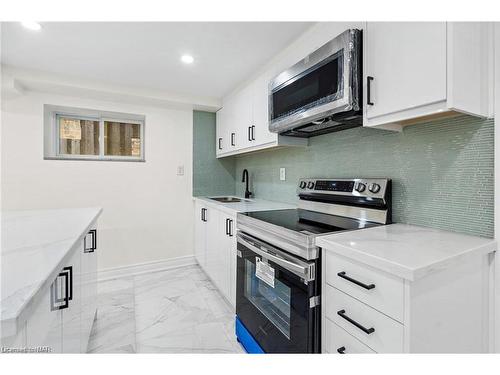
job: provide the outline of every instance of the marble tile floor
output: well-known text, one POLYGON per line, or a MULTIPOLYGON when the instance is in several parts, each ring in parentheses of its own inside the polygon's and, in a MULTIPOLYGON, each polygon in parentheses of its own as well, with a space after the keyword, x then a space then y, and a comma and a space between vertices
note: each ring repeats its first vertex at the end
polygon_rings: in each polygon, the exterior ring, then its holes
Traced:
POLYGON ((93 327, 88 348, 88 353, 244 353, 234 334, 234 314, 230 307, 201 269, 197 266, 189 266, 170 270, 106 281, 99 284, 98 315, 93 327))

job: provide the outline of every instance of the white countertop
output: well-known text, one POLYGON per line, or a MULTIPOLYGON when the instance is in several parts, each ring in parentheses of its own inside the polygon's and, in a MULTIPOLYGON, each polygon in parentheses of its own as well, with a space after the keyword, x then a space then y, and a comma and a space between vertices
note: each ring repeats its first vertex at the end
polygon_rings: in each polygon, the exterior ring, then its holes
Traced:
POLYGON ((195 198, 203 201, 210 205, 215 206, 220 209, 234 213, 237 212, 246 212, 263 211, 270 210, 291 209, 295 209, 297 206, 289 204, 271 201, 260 199, 245 199, 240 197, 234 196, 229 197, 237 198, 243 200, 240 202, 226 203, 222 203, 211 199, 207 197, 195 197, 195 198))
POLYGON ((14 334, 21 319, 25 319, 31 301, 41 289, 50 284, 71 255, 71 250, 78 246, 81 241, 101 212, 102 208, 83 208, 81 209, 67 209, 12 211, 5 211, 1 213, 1 280, 0 311, 1 333, 2 337, 14 334))
POLYGON ((429 228, 402 224, 390 224, 371 228, 317 237, 316 245, 341 255, 379 269, 408 280, 416 280, 434 271, 446 268, 458 260, 469 256, 486 254, 495 251, 497 247, 496 241, 492 239, 471 236, 429 228))

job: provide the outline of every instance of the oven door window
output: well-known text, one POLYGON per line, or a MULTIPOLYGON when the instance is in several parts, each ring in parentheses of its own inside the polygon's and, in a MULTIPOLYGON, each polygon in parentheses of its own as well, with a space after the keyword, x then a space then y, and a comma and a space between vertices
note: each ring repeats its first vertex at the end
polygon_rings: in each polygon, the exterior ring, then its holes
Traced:
POLYGON ((339 99, 343 96, 343 49, 328 59, 309 69, 303 74, 293 78, 283 84, 274 90, 272 94, 272 103, 271 120, 277 119, 283 116, 288 116, 300 111, 303 111, 313 107, 339 99))
POLYGON ((256 264, 245 258, 245 277, 244 296, 249 301, 273 324, 288 338, 290 338, 291 306, 291 288, 278 280, 274 280, 274 287, 270 285, 256 276, 256 264))

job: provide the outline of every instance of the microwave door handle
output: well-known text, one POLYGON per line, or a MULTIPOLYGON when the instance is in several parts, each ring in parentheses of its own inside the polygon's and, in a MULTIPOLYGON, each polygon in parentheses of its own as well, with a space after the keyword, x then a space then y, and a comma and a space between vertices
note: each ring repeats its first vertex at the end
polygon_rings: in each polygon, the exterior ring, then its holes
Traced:
POLYGON ((252 251, 256 253, 264 258, 277 264, 281 266, 287 270, 308 281, 314 280, 314 272, 311 272, 311 265, 304 266, 282 258, 272 254, 264 250, 253 245, 249 242, 244 239, 240 236, 236 240, 252 251))

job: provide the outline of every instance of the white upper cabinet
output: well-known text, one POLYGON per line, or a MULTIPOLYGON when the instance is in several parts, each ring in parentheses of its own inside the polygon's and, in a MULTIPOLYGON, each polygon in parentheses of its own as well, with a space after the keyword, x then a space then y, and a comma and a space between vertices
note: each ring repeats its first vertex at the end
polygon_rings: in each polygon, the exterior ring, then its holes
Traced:
POLYGON ((225 153, 229 151, 228 134, 229 118, 228 107, 222 108, 216 112, 216 125, 217 123, 216 130, 216 154, 218 155, 222 153, 225 153))
POLYGON ((492 117, 492 23, 468 22, 400 22, 335 23, 319 23, 285 50, 267 71, 236 92, 223 98, 223 107, 217 114, 217 158, 287 145, 307 146, 307 139, 281 136, 268 130, 268 85, 271 78, 344 31, 350 28, 363 29, 363 126, 394 130, 401 130, 403 126, 460 113, 483 117, 492 117))
POLYGON ((364 126, 379 126, 397 130, 403 125, 458 112, 485 117, 491 116, 490 110, 488 74, 490 70, 489 24, 483 23, 407 22, 403 23, 389 22, 368 22, 363 35, 364 53, 364 126))
POLYGON ((269 115, 268 87, 269 81, 266 76, 261 76, 251 84, 253 95, 253 106, 252 111, 254 128, 253 133, 254 143, 263 144, 274 142, 276 139, 277 135, 269 131, 268 123, 269 115))
POLYGON ((252 105, 253 97, 252 86, 247 86, 241 90, 238 94, 234 96, 233 104, 230 108, 232 113, 231 122, 231 131, 232 137, 236 139, 236 142, 233 141, 233 150, 238 149, 243 149, 251 146, 252 139, 251 136, 251 128, 253 121, 252 105))
POLYGON ((271 133, 268 128, 268 80, 264 76, 257 79, 246 86, 236 93, 225 98, 223 106, 217 113, 216 119, 217 133, 216 145, 217 157, 221 157, 233 155, 275 147, 289 145, 302 146, 306 146, 308 142, 307 139, 281 136, 275 133, 271 133))
POLYGON ((370 88, 366 88, 367 118, 372 119, 380 116, 446 100, 446 23, 419 22, 411 23, 376 22, 368 23, 365 35, 366 55, 365 83, 371 76, 370 88))

